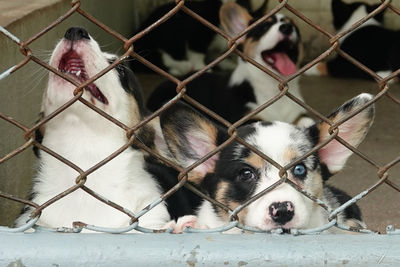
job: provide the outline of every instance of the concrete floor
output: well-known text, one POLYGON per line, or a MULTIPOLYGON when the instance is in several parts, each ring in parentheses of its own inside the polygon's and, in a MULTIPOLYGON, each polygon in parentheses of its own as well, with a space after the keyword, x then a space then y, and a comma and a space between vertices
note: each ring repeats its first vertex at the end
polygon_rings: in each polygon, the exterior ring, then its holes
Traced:
MULTIPOLYGON (((400 156, 400 106, 387 97, 383 97, 376 104, 376 114, 375 121, 367 137, 359 147, 360 151, 366 155, 380 166, 384 166, 400 156)), ((326 77, 305 77, 300 78, 300 83, 305 102, 321 113, 327 115, 333 110, 347 100, 363 92, 370 93, 374 95, 378 93, 378 87, 376 82, 360 80, 345 80, 326 77)), ((363 217, 369 229, 385 232, 386 226, 390 224, 400 228, 400 193, 386 184, 382 185, 362 199, 358 203, 362 211, 363 217)), ((378 179, 376 168, 356 155, 352 155, 342 172, 332 177, 328 182, 353 196, 371 187, 378 179)), ((143 86, 145 98, 162 79, 153 75, 140 75, 139 80, 143 86)), ((389 179, 400 186, 400 163, 389 169, 389 179)), ((400 100, 400 84, 392 84, 389 92, 400 100)))

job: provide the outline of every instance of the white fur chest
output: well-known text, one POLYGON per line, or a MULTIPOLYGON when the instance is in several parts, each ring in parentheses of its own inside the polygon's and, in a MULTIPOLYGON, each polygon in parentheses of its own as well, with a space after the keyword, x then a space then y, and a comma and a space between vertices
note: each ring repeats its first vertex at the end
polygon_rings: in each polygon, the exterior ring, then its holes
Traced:
MULTIPOLYGON (((123 130, 104 119, 102 124, 97 118, 97 125, 87 125, 72 114, 68 114, 48 123, 42 144, 59 154, 84 171, 88 170, 109 156, 128 142, 123 130)), ((161 192, 156 182, 144 169, 144 161, 142 153, 130 147, 107 163, 88 175, 85 186, 109 200, 114 202, 135 213, 160 197, 161 192)), ((39 221, 39 225, 50 226, 60 226, 71 227, 73 221, 82 221, 86 223, 106 227, 120 227, 129 225, 130 218, 124 214, 96 199, 83 190, 79 189, 52 204, 43 211, 39 221)), ((77 171, 50 155, 41 150, 39 171, 36 177, 33 190, 35 194, 33 201, 41 205, 50 199, 75 185, 76 178, 80 175, 77 171)), ((153 210, 149 212, 140 219, 140 226, 160 228, 170 219, 163 202, 153 210)))

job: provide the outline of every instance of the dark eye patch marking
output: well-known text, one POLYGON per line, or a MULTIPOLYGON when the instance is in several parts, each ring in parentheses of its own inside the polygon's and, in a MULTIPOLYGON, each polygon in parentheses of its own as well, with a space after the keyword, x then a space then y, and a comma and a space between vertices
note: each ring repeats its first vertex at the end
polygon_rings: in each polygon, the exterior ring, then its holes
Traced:
MULTIPOLYGON (((269 30, 271 26, 277 22, 277 19, 275 15, 271 17, 264 21, 259 24, 254 28, 247 33, 247 37, 250 38, 255 39, 253 40, 257 41, 269 30)), ((250 20, 249 25, 250 25, 260 18, 252 18, 254 19, 250 20)))
MULTIPOLYGON (((254 193, 258 183, 259 174, 256 170, 249 166, 240 162, 236 162, 225 168, 226 172, 223 176, 229 184, 229 186, 227 186, 224 198, 229 201, 232 201, 241 203, 245 201, 251 197, 254 193), (246 173, 246 177, 242 176, 246 173), (244 179, 248 177, 250 179, 244 179)), ((220 178, 221 174, 218 174, 220 178)))

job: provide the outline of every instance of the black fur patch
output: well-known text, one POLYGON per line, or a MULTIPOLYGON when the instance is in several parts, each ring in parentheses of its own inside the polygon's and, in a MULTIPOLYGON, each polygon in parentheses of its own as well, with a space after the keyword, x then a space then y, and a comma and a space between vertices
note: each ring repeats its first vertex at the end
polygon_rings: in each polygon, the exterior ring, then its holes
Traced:
MULTIPOLYGON (((246 106, 247 103, 256 101, 253 89, 247 80, 242 83, 229 88, 228 82, 230 76, 213 73, 204 73, 204 74, 187 85, 187 95, 193 98, 225 119, 232 123, 237 121, 250 111, 246 106)), ((176 85, 169 81, 160 85, 153 93, 148 100, 147 104, 147 108, 152 111, 156 110, 176 95, 176 85)))
MULTIPOLYGON (((138 105, 141 116, 145 115, 148 113, 145 108, 144 106, 144 102, 142 93, 142 89, 136 77, 131 69, 126 65, 128 63, 122 62, 115 67, 115 69, 118 73, 119 79, 122 86, 127 93, 133 96, 136 101, 138 105)), ((111 60, 110 58, 109 63, 112 64, 115 60, 116 59, 111 60)))
POLYGON ((329 170, 327 166, 323 163, 321 163, 320 166, 322 179, 325 181, 326 181, 333 175, 329 170))
MULTIPOLYGON (((400 42, 400 32, 395 30, 387 29, 380 25, 367 25, 357 29, 344 39, 340 46, 342 50, 370 69, 375 72, 380 71, 394 71, 400 68, 400 53, 398 49, 400 42), (369 40, 367 43, 363 40, 369 40)), ((334 77, 372 79, 371 76, 347 60, 340 56, 339 55, 327 62, 327 68, 329 75, 334 77)), ((354 11, 362 5, 366 7, 367 12, 370 13, 380 5, 368 5, 364 3, 358 2, 348 4, 338 0, 332 0, 332 8, 335 28, 338 30, 347 22, 354 11)), ((382 24, 384 12, 381 12, 373 18, 382 24)))
MULTIPOLYGON (((135 49, 138 53, 149 61, 163 69, 168 69, 164 66, 160 50, 167 52, 174 60, 183 60, 187 58, 186 52, 186 48, 199 53, 205 54, 215 34, 216 33, 189 15, 182 11, 178 11, 177 13, 149 33, 138 40, 134 43, 135 49)), ((222 2, 217 0, 207 0, 205 1, 188 1, 185 6, 211 23, 215 25, 219 25, 219 12, 222 2)), ((158 7, 152 12, 135 32, 131 36, 140 32, 158 20, 177 5, 171 2, 162 5, 158 7)), ((150 70, 141 63, 137 61, 131 61, 131 67, 134 71, 147 72, 150 70)))
MULTIPOLYGON (((43 135, 41 131, 39 130, 41 129, 37 129, 36 131, 35 129, 35 140, 39 143, 41 144, 43 140, 43 135)), ((33 149, 35 156, 39 158, 40 156, 40 149, 38 147, 34 146, 33 145, 33 149)))
MULTIPOLYGON (((267 19, 267 20, 262 22, 255 27, 247 33, 247 38, 251 38, 256 41, 258 41, 271 27, 271 26, 277 22, 277 19, 275 15, 274 15, 267 19)), ((260 18, 253 18, 253 19, 249 21, 249 25, 250 25, 259 19, 260 18)))
MULTIPOLYGON (((380 4, 373 5, 369 5, 365 3, 359 2, 349 3, 345 3, 341 0, 332 0, 332 3, 333 23, 336 30, 339 30, 350 18, 354 11, 362 5, 365 5, 366 7, 367 12, 369 13, 376 9, 379 5, 380 4)), ((377 20, 377 21, 382 23, 384 18, 383 15, 385 14, 382 12, 373 17, 377 20)))
MULTIPOLYGON (((176 220, 180 217, 186 215, 190 215, 195 214, 195 212, 199 207, 202 200, 200 197, 191 191, 184 187, 182 187, 168 198, 166 199, 167 207, 169 213, 172 219, 176 220)), ((178 183, 178 172, 174 169, 159 163, 154 159, 150 157, 146 157, 146 162, 145 169, 156 178, 157 181, 163 190, 163 193, 165 193, 178 183)))
POLYGON ((307 128, 307 132, 309 137, 309 139, 312 143, 313 147, 317 145, 319 141, 319 130, 315 123, 314 125, 310 126, 312 127, 307 128))
MULTIPOLYGON (((340 205, 344 204, 352 198, 349 195, 342 191, 330 185, 324 185, 331 191, 338 201, 340 205)), ((361 216, 362 216, 360 208, 359 208, 355 203, 344 210, 344 214, 347 220, 348 219, 356 219, 361 221, 361 216)))

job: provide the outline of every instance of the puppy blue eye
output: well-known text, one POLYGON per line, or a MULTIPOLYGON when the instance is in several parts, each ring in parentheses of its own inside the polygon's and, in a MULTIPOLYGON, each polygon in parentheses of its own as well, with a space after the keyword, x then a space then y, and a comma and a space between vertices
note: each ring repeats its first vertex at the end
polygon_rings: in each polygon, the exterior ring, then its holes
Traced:
POLYGON ((252 180, 256 178, 256 174, 250 169, 244 169, 240 171, 239 176, 241 180, 243 180, 247 181, 252 180))
POLYGON ((303 178, 305 177, 307 173, 307 169, 305 165, 302 163, 298 163, 300 164, 295 165, 292 171, 295 176, 299 178, 303 178))

